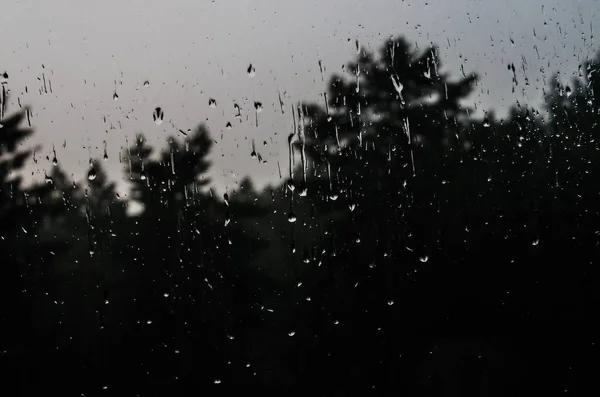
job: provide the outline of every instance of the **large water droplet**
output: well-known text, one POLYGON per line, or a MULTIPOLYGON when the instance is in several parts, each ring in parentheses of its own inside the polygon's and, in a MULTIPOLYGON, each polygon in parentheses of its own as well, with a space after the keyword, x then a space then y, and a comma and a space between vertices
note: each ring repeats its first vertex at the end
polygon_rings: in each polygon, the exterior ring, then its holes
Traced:
POLYGON ((155 124, 160 125, 163 121, 164 117, 164 113, 162 109, 160 107, 156 107, 153 113, 153 119, 155 123, 155 124))

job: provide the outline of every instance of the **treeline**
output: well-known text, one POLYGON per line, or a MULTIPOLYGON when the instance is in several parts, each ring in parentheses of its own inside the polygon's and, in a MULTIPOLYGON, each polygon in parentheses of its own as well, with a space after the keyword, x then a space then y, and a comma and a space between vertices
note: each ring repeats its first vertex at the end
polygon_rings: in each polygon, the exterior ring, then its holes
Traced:
POLYGON ((333 76, 323 96, 326 103, 302 103, 293 110, 297 123, 290 137, 290 178, 283 184, 257 193, 248 179, 222 198, 211 194, 207 156, 211 148, 209 133, 202 125, 186 138, 171 137, 156 156, 141 134, 124 153, 124 177, 132 181, 129 197, 119 197, 98 160, 92 161, 83 181, 72 182, 58 164, 47 171, 45 183, 25 188, 18 175, 33 153, 23 144, 33 130, 23 127, 26 111, 6 115, 6 94, 3 85, 0 139, 0 362, 3 375, 25 394, 51 389, 74 395, 178 395, 201 391, 252 390, 329 395, 359 390, 377 395, 404 392, 414 395, 528 395, 592 387, 593 366, 587 364, 595 355, 595 318, 598 307, 596 288, 600 214, 599 179, 600 59, 581 65, 579 77, 563 84, 554 75, 548 82, 544 110, 516 104, 502 121, 490 110, 481 120, 464 104, 478 83, 475 75, 456 79, 443 71, 437 47, 418 52, 403 38, 387 41, 376 54, 363 50, 345 69, 349 76, 333 76), (127 216, 130 203, 141 205, 142 212, 127 216))

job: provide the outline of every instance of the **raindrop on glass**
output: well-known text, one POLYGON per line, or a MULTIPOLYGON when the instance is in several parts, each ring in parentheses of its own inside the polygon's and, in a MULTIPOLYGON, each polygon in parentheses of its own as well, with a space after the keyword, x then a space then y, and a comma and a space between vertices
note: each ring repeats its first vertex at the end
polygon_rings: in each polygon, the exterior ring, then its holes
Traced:
POLYGON ((572 95, 572 91, 570 87, 568 85, 565 89, 566 96, 569 97, 572 95))
POLYGON ((150 84, 148 80, 145 80, 143 84, 143 87, 149 87, 150 84))
POLYGON ((254 102, 254 106, 257 113, 258 113, 262 112, 263 108, 263 106, 261 102, 254 102))
POLYGON ((247 69, 247 73, 249 77, 254 77, 256 73, 254 66, 251 64, 250 64, 247 69))
POLYGON ((96 175, 96 171, 93 166, 89 171, 88 174, 88 180, 92 181, 93 180, 96 178, 97 174, 96 175))
POLYGON ((232 129, 232 125, 231 122, 227 122, 226 124, 226 128, 228 129, 232 129))
POLYGON ((214 108, 218 107, 217 106, 216 100, 214 98, 210 98, 208 102, 209 107, 214 108))
POLYGON ((291 224, 292 223, 296 222, 297 219, 295 214, 291 211, 290 211, 288 215, 288 220, 291 224))
POLYGON ((428 261, 429 257, 426 255, 424 255, 419 258, 419 259, 422 263, 426 263, 428 261))
POLYGON ((113 100, 116 102, 119 98, 118 94, 115 92, 113 95, 113 100))
POLYGON ((160 107, 156 107, 153 113, 153 119, 155 123, 155 124, 160 125, 163 121, 164 117, 164 113, 162 109, 160 107))

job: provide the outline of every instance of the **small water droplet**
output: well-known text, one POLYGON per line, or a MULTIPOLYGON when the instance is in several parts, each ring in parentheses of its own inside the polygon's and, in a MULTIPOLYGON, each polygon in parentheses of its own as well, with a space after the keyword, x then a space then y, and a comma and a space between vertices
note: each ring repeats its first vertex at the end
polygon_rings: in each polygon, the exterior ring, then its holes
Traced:
POLYGON ((226 128, 228 129, 232 129, 232 125, 231 122, 227 122, 226 124, 226 128))
POLYGON ((419 258, 419 259, 422 263, 426 263, 428 261, 429 257, 426 255, 424 255, 419 258))
POLYGON ((88 179, 91 181, 95 179, 97 175, 94 167, 93 167, 89 170, 88 175, 88 179))
POLYGON ((219 379, 215 379, 214 382, 214 384, 221 384, 221 380, 219 379))
POLYGON ((483 126, 487 128, 490 127, 490 123, 487 117, 485 119, 484 117, 483 126))
POLYGON ((118 101, 119 97, 117 93, 115 92, 114 91, 113 98, 113 99, 115 102, 118 101))
POLYGON ((143 87, 149 87, 150 84, 148 80, 145 80, 143 84, 143 87))
POLYGON ((291 211, 290 211, 288 215, 288 220, 291 224, 292 223, 296 222, 297 219, 295 214, 291 211))
POLYGON ((216 99, 212 98, 210 98, 208 102, 209 107, 214 108, 218 107, 217 106, 217 104, 216 99))
POLYGON ((532 246, 538 246, 539 244, 539 239, 536 239, 532 241, 532 246))
POLYGON ((287 185, 288 189, 293 192, 295 190, 296 186, 294 181, 290 179, 289 181, 288 179, 287 185))
POLYGON ((169 293, 165 293, 164 292, 163 297, 168 298, 170 296, 169 293))
POLYGON ((394 300, 388 300, 387 303, 390 307, 391 306, 394 304, 394 300))
POLYGON ((291 331, 287 334, 291 337, 292 337, 297 333, 295 331, 291 331))
POLYGON ((263 108, 263 106, 261 102, 254 102, 254 106, 257 113, 258 113, 262 112, 263 108))
POLYGON ((570 87, 568 85, 565 89, 566 96, 569 97, 572 95, 572 91, 570 87))
POLYGON ((250 64, 247 69, 247 73, 249 77, 254 77, 256 73, 254 66, 251 64, 250 64))
POLYGON ((163 110, 159 107, 156 107, 153 113, 153 119, 155 123, 155 124, 159 125, 162 124, 164 118, 164 114, 163 110))

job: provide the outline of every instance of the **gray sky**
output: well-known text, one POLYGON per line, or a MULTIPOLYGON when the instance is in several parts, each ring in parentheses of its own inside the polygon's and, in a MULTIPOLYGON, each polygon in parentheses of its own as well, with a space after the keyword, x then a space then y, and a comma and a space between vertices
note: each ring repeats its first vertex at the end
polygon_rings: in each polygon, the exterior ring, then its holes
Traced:
MULTIPOLYGON (((341 72, 341 66, 355 56, 355 39, 368 48, 377 49, 388 36, 403 35, 423 48, 431 42, 439 45, 445 70, 459 78, 462 64, 466 73, 477 71, 482 79, 472 101, 479 109, 495 108, 500 112, 516 101, 539 104, 542 89, 555 70, 576 74, 578 65, 596 53, 600 46, 597 36, 600 0, 403 0, 206 0, 115 0, 93 1, 69 0, 4 0, 0 12, 0 71, 8 71, 13 111, 17 100, 32 106, 35 133, 30 143, 43 143, 38 164, 29 165, 40 179, 52 165, 44 156, 52 157, 53 144, 60 164, 78 180, 87 174, 89 157, 103 158, 105 140, 109 157, 105 164, 114 180, 124 181, 118 153, 142 131, 154 146, 163 145, 166 137, 205 121, 215 142, 211 158, 213 165, 211 176, 219 189, 234 188, 244 175, 250 175, 259 187, 278 181, 277 160, 285 173, 287 138, 292 126, 291 112, 279 112, 278 88, 289 111, 291 104, 304 100, 318 100, 323 88, 317 60, 322 60, 328 75, 341 72), (529 89, 512 94, 512 76, 505 66, 510 62, 520 69, 525 62, 529 89), (153 123, 152 112, 158 105, 164 110, 165 120, 160 126, 153 123), (266 163, 260 164, 250 156, 252 138, 266 163), (234 118, 234 101, 250 119, 241 123, 234 118), (255 127, 253 101, 262 101, 264 108, 255 127), (256 77, 250 78, 245 71, 251 62, 256 68, 256 77), (39 92, 43 85, 42 73, 53 93, 39 92), (217 100, 217 108, 208 107, 209 97, 217 100), (224 129, 229 120, 235 128, 224 129), (119 99, 113 101, 115 86, 119 99)), ((521 71, 518 76, 522 82, 525 74, 521 71)))

